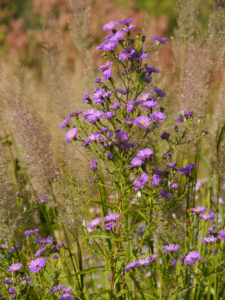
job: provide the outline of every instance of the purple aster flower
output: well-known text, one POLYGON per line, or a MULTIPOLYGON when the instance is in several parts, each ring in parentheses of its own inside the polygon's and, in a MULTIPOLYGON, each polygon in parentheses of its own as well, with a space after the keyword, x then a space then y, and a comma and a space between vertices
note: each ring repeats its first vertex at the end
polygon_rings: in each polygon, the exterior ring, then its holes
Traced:
POLYGON ((60 128, 61 130, 65 128, 68 124, 69 122, 67 120, 63 120, 60 126, 60 128))
POLYGON ((160 37, 156 35, 157 36, 153 36, 152 39, 154 41, 157 43, 162 44, 167 44, 168 42, 166 38, 162 37, 160 37))
POLYGON ((100 87, 96 87, 98 88, 95 88, 94 93, 92 98, 93 98, 94 105, 95 104, 100 104, 104 103, 104 101, 105 89, 100 87))
POLYGON ((123 89, 118 89, 115 91, 119 94, 126 95, 127 93, 127 91, 123 89))
POLYGON ((184 264, 188 265, 192 265, 196 262, 201 260, 202 259, 200 254, 196 251, 193 251, 191 252, 186 256, 184 260, 184 264))
POLYGON ((104 93, 103 96, 104 99, 109 99, 111 97, 112 93, 112 91, 108 91, 104 93))
POLYGON ((83 97, 82 100, 83 103, 87 102, 90 98, 90 93, 88 92, 86 92, 83 97))
POLYGON ((108 159, 112 159, 113 157, 112 153, 108 152, 106 153, 105 154, 105 155, 108 159))
POLYGON ((42 270, 42 268, 44 268, 46 264, 47 258, 38 258, 36 259, 31 261, 28 267, 28 268, 30 271, 30 272, 34 273, 38 272, 42 270))
POLYGON ((118 58, 118 59, 122 61, 126 61, 128 59, 132 57, 135 52, 135 50, 130 47, 127 47, 123 52, 119 53, 118 58))
POLYGON ((78 116, 83 112, 80 110, 76 110, 73 114, 73 116, 78 116))
POLYGON ((175 252, 179 250, 180 246, 178 245, 172 244, 170 244, 165 246, 164 245, 163 252, 167 253, 168 252, 175 252))
POLYGON ((96 166, 92 166, 90 169, 90 171, 96 171, 97 169, 97 167, 96 166))
POLYGON ((125 122, 126 124, 131 126, 132 124, 133 126, 133 118, 125 118, 125 122))
POLYGON ((162 180, 160 176, 156 174, 154 174, 152 179, 151 184, 153 186, 158 186, 162 180))
POLYGON ((157 254, 154 254, 150 257, 149 258, 150 262, 154 262, 158 256, 157 254))
POLYGON ((131 263, 126 266, 125 267, 125 271, 135 268, 137 264, 137 261, 135 261, 131 263))
POLYGON ((149 178, 148 174, 144 173, 140 175, 134 182, 134 186, 135 190, 138 190, 144 188, 145 184, 148 182, 149 178))
POLYGON ((149 278, 151 275, 151 271, 150 271, 146 273, 145 276, 147 278, 149 278))
POLYGON ((184 121, 184 119, 183 114, 180 114, 177 119, 177 123, 178 121, 180 123, 184 121))
POLYGON ((170 198, 170 199, 174 198, 174 197, 173 193, 171 193, 166 189, 162 189, 164 190, 160 191, 160 196, 161 196, 168 199, 170 198))
POLYGON ((112 77, 113 73, 111 69, 110 68, 106 70, 105 70, 102 75, 104 77, 102 78, 106 80, 112 77))
POLYGON ((24 231, 24 235, 25 237, 29 236, 33 234, 35 234, 39 232, 39 229, 36 229, 32 230, 24 231))
POLYGON ((108 138, 111 138, 113 136, 113 132, 108 132, 107 135, 108 138))
POLYGON ((127 27, 121 29, 126 32, 127 32, 132 30, 136 28, 137 27, 133 24, 131 24, 127 27))
POLYGON ((192 208, 192 212, 193 212, 197 214, 201 214, 205 212, 206 212, 206 208, 202 206, 196 206, 198 207, 192 208))
POLYGON ((114 214, 110 213, 110 214, 104 217, 104 222, 108 222, 115 221, 120 218, 120 215, 118 214, 114 214))
POLYGON ((90 161, 90 165, 95 166, 98 164, 98 160, 92 160, 94 161, 90 161))
POLYGON ((102 219, 100 218, 96 218, 94 219, 90 222, 89 227, 90 229, 94 229, 95 227, 99 226, 102 221, 102 219))
POLYGON ((156 68, 152 66, 146 66, 146 71, 149 73, 159 73, 159 70, 156 68))
POLYGON ((124 36, 125 32, 122 30, 120 30, 118 31, 110 37, 110 41, 114 42, 118 42, 124 38, 124 36))
POLYGON ((40 203, 46 203, 47 204, 48 203, 48 199, 47 196, 43 195, 44 196, 38 196, 37 198, 37 202, 40 203))
POLYGON ((178 259, 175 259, 171 261, 171 265, 173 266, 177 266, 176 265, 178 261, 178 259))
POLYGON ((104 47, 102 46, 106 43, 102 43, 96 47, 96 50, 100 50, 104 47))
POLYGON ((184 113, 183 110, 179 116, 178 115, 177 122, 181 122, 180 123, 184 121, 184 117, 187 119, 193 116, 193 113, 191 112, 184 113))
POLYGON ((50 289, 50 292, 54 293, 57 292, 69 293, 72 292, 72 288, 70 287, 59 284, 60 285, 54 286, 54 287, 50 289))
POLYGON ((73 296, 67 293, 65 295, 64 293, 60 299, 61 300, 74 300, 73 296))
POLYGON ((151 100, 150 94, 148 93, 146 93, 142 95, 139 99, 139 100, 144 101, 145 101, 151 100))
POLYGON ((202 220, 206 221, 215 219, 214 218, 214 216, 213 215, 209 215, 205 214, 206 215, 200 214, 199 216, 202 220))
POLYGON ((57 254, 55 254, 51 257, 54 259, 58 259, 59 257, 59 255, 57 254))
POLYGON ((137 155, 137 159, 138 158, 143 160, 148 159, 153 155, 153 150, 149 148, 145 148, 145 149, 139 151, 137 155))
POLYGON ((114 33, 112 32, 106 36, 105 37, 104 39, 107 40, 111 40, 111 39, 114 35, 114 33))
POLYGON ((120 24, 126 25, 132 22, 134 18, 132 17, 127 19, 126 19, 122 21, 119 21, 119 25, 120 24))
POLYGON ((214 254, 218 254, 218 249, 212 249, 211 253, 212 252, 214 254))
POLYGON ((152 79, 151 75, 149 73, 145 73, 144 75, 144 79, 148 84, 151 83, 152 79))
POLYGON ((73 128, 71 129, 66 133, 65 138, 66 142, 70 142, 72 140, 76 138, 77 134, 78 133, 77 128, 73 128))
POLYGON ((166 165, 170 168, 175 168, 177 165, 178 164, 174 162, 170 162, 170 163, 166 165))
POLYGON ((131 166, 134 167, 140 166, 144 163, 143 162, 140 158, 136 157, 134 158, 133 158, 131 162, 131 166))
POLYGON ((99 110, 98 110, 93 109, 89 110, 85 113, 83 115, 84 119, 86 119, 91 123, 93 123, 100 119, 104 114, 103 112, 99 110))
POLYGON ((135 118, 134 122, 135 124, 136 125, 143 128, 147 128, 151 123, 151 119, 145 116, 142 116, 135 118))
POLYGON ((135 51, 135 52, 132 56, 132 58, 137 60, 140 61, 143 59, 148 58, 148 55, 146 51, 141 50, 139 51, 135 51))
POLYGON ((109 52, 113 51, 117 45, 119 43, 115 41, 110 41, 110 40, 106 42, 104 42, 102 47, 104 51, 109 52))
POLYGON ((119 22, 117 21, 110 21, 110 22, 104 25, 103 28, 104 31, 111 31, 116 28, 119 24, 119 22))
POLYGON ((196 166, 198 164, 194 163, 193 164, 189 164, 187 165, 183 168, 178 169, 178 171, 179 171, 184 175, 190 175, 192 171, 196 166))
POLYGON ((157 122, 162 122, 166 117, 166 115, 165 114, 161 112, 156 111, 152 113, 150 117, 155 121, 153 122, 159 123, 157 122))
POLYGON ((111 109, 117 109, 121 107, 121 103, 119 102, 116 103, 109 107, 111 109))
POLYGON ((202 239, 202 243, 204 244, 205 243, 209 244, 207 243, 213 243, 217 241, 217 238, 213 237, 206 237, 202 239))
POLYGON ((76 115, 77 114, 73 112, 69 114, 66 120, 63 121, 60 127, 60 129, 64 129, 69 123, 72 117, 76 115))
POLYGON ((129 134, 127 132, 121 131, 122 132, 118 132, 117 135, 119 140, 122 141, 127 141, 129 137, 129 134))
POLYGON ((15 288, 14 287, 10 287, 9 289, 9 293, 14 293, 15 292, 15 288))
POLYGON ((219 234, 217 233, 213 230, 212 229, 208 229, 207 232, 207 234, 211 235, 216 236, 219 234))
POLYGON ((33 255, 36 257, 41 256, 41 254, 48 248, 44 247, 41 249, 37 250, 35 254, 33 255))
POLYGON ((164 139, 162 140, 167 139, 170 137, 170 134, 167 132, 163 132, 162 136, 161 134, 161 139, 164 139))
POLYGON ((105 92, 103 95, 103 97, 105 100, 110 98, 112 95, 112 91, 107 91, 109 92, 105 92))
POLYGON ((150 261, 151 262, 149 257, 145 258, 141 258, 137 260, 137 265, 142 266, 149 265, 150 261))
POLYGON ((37 244, 48 245, 56 243, 56 240, 55 239, 51 237, 46 237, 48 238, 37 238, 36 241, 37 244))
POLYGON ((12 264, 8 269, 8 272, 15 272, 23 268, 23 265, 20 263, 14 263, 16 264, 12 264))
POLYGON ((146 108, 151 109, 157 107, 158 107, 158 105, 157 100, 156 102, 153 98, 152 100, 147 101, 142 104, 143 107, 146 108))
POLYGON ((99 71, 103 72, 104 71, 108 69, 113 63, 112 61, 108 61, 106 64, 99 67, 99 71))
POLYGON ((166 95, 165 91, 156 87, 153 88, 153 93, 160 97, 165 97, 166 95))
POLYGON ((115 112, 109 111, 105 113, 104 116, 106 119, 111 119, 113 117, 114 113, 115 112))
POLYGON ((96 78, 95 81, 95 83, 101 83, 101 79, 100 78, 96 78))
POLYGON ((133 108, 142 102, 143 101, 138 101, 140 100, 136 101, 129 101, 126 105, 128 112, 131 112, 135 109, 133 108))
POLYGON ((225 241, 225 229, 221 230, 218 232, 218 238, 224 241, 225 241))
POLYGON ((108 130, 108 128, 104 127, 102 127, 101 130, 103 132, 107 132, 108 130))
POLYGON ((179 188, 177 187, 179 187, 177 183, 174 183, 171 185, 171 189, 175 190, 179 188))
POLYGON ((13 280, 11 279, 5 279, 7 280, 3 280, 3 284, 5 285, 9 285, 13 284, 13 280))
POLYGON ((191 118, 193 116, 193 112, 186 112, 184 115, 186 119, 191 118))
POLYGON ((172 153, 168 152, 164 154, 163 157, 164 158, 171 158, 172 157, 172 153))
POLYGON ((104 228, 105 226, 105 229, 109 231, 110 230, 116 226, 116 223, 112 221, 110 222, 106 224, 105 224, 104 228))

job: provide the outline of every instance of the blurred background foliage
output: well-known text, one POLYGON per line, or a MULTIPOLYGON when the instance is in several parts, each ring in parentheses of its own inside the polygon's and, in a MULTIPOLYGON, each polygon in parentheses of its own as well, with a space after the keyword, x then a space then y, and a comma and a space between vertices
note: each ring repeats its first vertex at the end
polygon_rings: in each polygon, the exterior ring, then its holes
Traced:
MULTIPOLYGON (((152 0, 134 0, 137 9, 140 10, 145 10, 150 16, 154 16, 158 17, 162 15, 167 15, 169 20, 168 25, 168 34, 172 34, 173 30, 176 25, 176 17, 177 19, 176 11, 175 9, 178 2, 177 0, 158 0, 160 1, 152 0)), ((206 26, 208 19, 208 17, 211 12, 213 8, 213 0, 206 0, 204 1, 200 1, 199 6, 199 19, 204 27, 206 26)), ((121 5, 127 5, 127 3, 131 0, 117 0, 117 3, 121 5)))
MULTIPOLYGON (((68 30, 68 24, 71 19, 71 12, 68 6, 68 2, 73 2, 75 6, 79 5, 77 0, 72 1, 68 0, 1 0, 0 7, 0 57, 5 59, 7 54, 10 59, 15 56, 20 58, 27 66, 36 66, 40 64, 39 51, 45 41, 43 34, 46 23, 50 16, 55 18, 57 25, 57 30, 61 31, 63 42, 70 46, 67 47, 71 49, 71 44, 66 33, 68 30)), ((91 34, 94 39, 92 44, 101 39, 101 26, 108 21, 110 17, 116 19, 124 14, 120 13, 125 11, 128 15, 136 17, 139 21, 139 29, 143 23, 144 17, 146 13, 155 22, 155 26, 151 25, 155 34, 163 34, 167 36, 172 36, 177 23, 177 17, 176 8, 180 1, 178 0, 106 0, 102 6, 102 1, 96 0, 89 0, 88 3, 92 9, 91 14, 93 20, 91 28, 91 34)), ((208 18, 213 9, 214 5, 224 6, 224 0, 196 0, 197 6, 199 13, 199 21, 203 29, 207 27, 208 18)), ((69 60, 69 62, 71 58, 68 50, 69 60)))

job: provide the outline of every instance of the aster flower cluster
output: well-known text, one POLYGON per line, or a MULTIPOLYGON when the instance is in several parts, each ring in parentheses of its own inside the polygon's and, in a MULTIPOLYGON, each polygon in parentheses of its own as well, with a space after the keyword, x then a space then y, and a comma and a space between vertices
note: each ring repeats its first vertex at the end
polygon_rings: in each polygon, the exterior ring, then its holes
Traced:
MULTIPOLYGON (((218 285, 224 286, 223 273, 225 269, 224 246, 225 237, 224 218, 218 218, 218 210, 222 210, 220 205, 214 212, 211 208, 208 194, 196 187, 198 165, 193 160, 194 154, 185 158, 186 144, 198 143, 207 132, 202 130, 199 120, 195 137, 189 133, 195 120, 195 115, 190 111, 179 113, 172 129, 165 128, 166 112, 164 107, 166 92, 156 85, 159 69, 149 64, 149 55, 161 45, 167 44, 167 38, 156 36, 148 38, 149 44, 146 48, 147 37, 138 34, 132 18, 121 21, 112 21, 104 25, 103 29, 106 33, 104 40, 96 49, 101 52, 104 62, 98 67, 99 77, 95 79, 95 88, 85 93, 81 100, 85 109, 72 112, 63 120, 60 129, 66 129, 65 139, 67 143, 79 143, 87 154, 91 176, 88 182, 94 184, 94 197, 89 197, 82 203, 80 220, 81 226, 67 234, 64 224, 58 224, 57 215, 53 224, 48 224, 57 237, 63 234, 69 243, 59 242, 52 236, 41 238, 37 229, 23 231, 23 244, 18 245, 0 237, 0 261, 3 265, 4 274, 0 276, 0 297, 9 298, 21 298, 26 294, 31 299, 39 298, 69 299, 97 298, 105 297, 116 298, 127 297, 149 299, 173 298, 197 299, 202 292, 202 298, 209 298, 220 299, 224 290, 218 285), (207 197, 207 201, 203 199, 203 195, 207 197)), ((40 210, 49 213, 48 196, 38 196, 36 206, 40 210)), ((52 222, 52 218, 46 218, 47 222, 52 222)), ((218 203, 218 196, 212 204, 218 203)), ((74 223, 76 216, 69 221, 74 223)), ((219 205, 223 204, 220 199, 219 205)))
MULTIPOLYGON (((104 217, 104 221, 105 223, 104 228, 108 231, 115 227, 116 225, 116 220, 117 220, 121 217, 119 216, 121 215, 117 214, 110 213, 104 217)), ((102 218, 96 218, 92 220, 89 225, 89 229, 91 229, 91 230, 99 226, 102 222, 102 218)))
MULTIPOLYGON (((59 254, 63 252, 59 249, 64 247, 66 242, 57 242, 54 238, 50 237, 44 238, 34 238, 39 232, 39 228, 24 231, 23 235, 24 237, 20 245, 12 246, 12 242, 11 239, 4 238, 0 235, 0 259, 4 266, 5 271, 1 273, 0 284, 1 297, 5 299, 18 298, 16 297, 22 298, 24 292, 29 294, 29 290, 35 289, 37 283, 36 280, 40 280, 42 275, 47 268, 49 273, 49 264, 51 264, 59 258, 59 254), (38 249, 40 245, 44 243, 45 247, 38 249), (30 248, 32 243, 32 249, 30 248), (36 248, 36 252, 33 250, 36 248), (43 254, 46 257, 42 257, 43 254), (3 246, 4 241, 4 248, 3 246)), ((67 293, 71 292, 73 289, 63 289, 63 285, 62 288, 59 292, 61 297, 67 293)), ((46 289, 42 291, 46 294, 46 289)))
MULTIPOLYGON (((114 287, 115 278, 124 277, 121 271, 121 261, 125 266, 122 270, 136 272, 134 278, 138 278, 138 267, 145 266, 151 266, 151 271, 146 272, 146 278, 150 278, 160 271, 165 272, 165 268, 178 268, 175 273, 180 274, 180 268, 185 270, 194 266, 211 264, 213 259, 211 255, 221 255, 220 245, 224 240, 224 233, 222 229, 210 236, 205 236, 200 233, 200 225, 206 228, 210 224, 213 228, 217 227, 214 213, 199 205, 193 194, 197 170, 197 163, 183 157, 176 156, 176 147, 199 141, 206 133, 200 126, 198 120, 198 131, 194 140, 189 134, 195 115, 190 111, 181 111, 176 120, 172 133, 165 130, 161 131, 166 115, 163 105, 166 94, 164 90, 155 85, 154 77, 160 72, 155 66, 148 65, 148 60, 150 53, 161 45, 167 44, 167 38, 156 36, 150 38, 151 47, 145 48, 146 37, 135 33, 135 26, 132 18, 121 21, 111 21, 102 28, 107 34, 104 40, 96 49, 103 52, 104 62, 99 68, 100 76, 95 81, 96 86, 93 92, 86 92, 81 101, 87 105, 88 109, 63 121, 61 127, 66 127, 72 130, 70 140, 75 140, 95 155, 95 160, 90 161, 90 170, 95 175, 88 181, 98 183, 100 190, 102 216, 91 220, 89 224, 89 231, 95 230, 90 236, 90 244, 93 245, 92 237, 96 236, 98 240, 106 239, 104 246, 109 256, 104 261, 110 262, 111 278, 111 291, 114 287), (155 232, 164 227, 167 234, 175 223, 183 235, 189 232, 185 238, 185 244, 181 241, 176 233, 173 239, 173 243, 166 243, 160 244, 160 235, 155 232), (167 221, 166 212, 176 208, 181 204, 187 218, 183 226, 174 209, 172 225, 167 221), (204 252, 199 250, 198 236, 201 236, 201 242, 204 252), (108 208, 119 214, 107 213, 108 208), (143 222, 142 230, 135 230, 143 222), (158 249, 158 253, 150 255, 154 249, 158 249), (216 248, 211 252, 211 244, 216 248), (197 229, 193 227, 197 222, 197 229), (150 264, 156 260, 157 264, 150 264), (133 256, 137 259, 132 261, 133 256)), ((182 283, 179 287, 182 290, 186 284, 182 283)), ((167 286, 165 282, 159 284, 167 286)), ((102 243, 97 246, 101 249, 102 243)), ((98 250, 93 253, 97 256, 98 250)), ((190 276, 189 283, 193 280, 190 276)), ((101 250, 98 256, 102 256, 101 250)), ((70 135, 70 130, 66 135, 70 135)))

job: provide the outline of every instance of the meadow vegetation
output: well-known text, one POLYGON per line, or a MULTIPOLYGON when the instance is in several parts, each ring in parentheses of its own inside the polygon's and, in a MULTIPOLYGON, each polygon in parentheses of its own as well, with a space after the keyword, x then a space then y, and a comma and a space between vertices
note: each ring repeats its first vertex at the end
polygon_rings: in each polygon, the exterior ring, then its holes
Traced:
MULTIPOLYGON (((64 19, 59 19, 57 1, 53 1, 55 9, 54 14, 47 14, 48 9, 45 2, 35 1, 47 13, 42 21, 41 38, 37 30, 32 47, 23 34, 20 41, 27 45, 26 51, 19 55, 17 61, 13 61, 12 48, 2 47, 5 61, 0 69, 0 299, 127 299, 222 300, 225 296, 225 224, 224 220, 225 192, 225 127, 224 24, 225 11, 220 0, 209 6, 207 23, 198 12, 202 1, 182 0, 176 3, 176 25, 170 38, 150 34, 151 15, 136 14, 143 21, 136 26, 135 20, 123 12, 127 1, 118 1, 122 7, 114 21, 107 19, 102 32, 95 35, 101 22, 93 25, 93 8, 88 0, 70 1, 60 3, 64 19)), ((150 2, 144 0, 139 8, 146 8, 150 2)), ((167 6, 170 1, 161 1, 167 6)))

